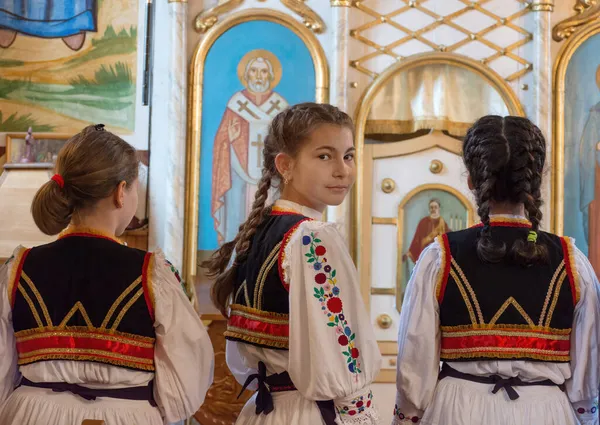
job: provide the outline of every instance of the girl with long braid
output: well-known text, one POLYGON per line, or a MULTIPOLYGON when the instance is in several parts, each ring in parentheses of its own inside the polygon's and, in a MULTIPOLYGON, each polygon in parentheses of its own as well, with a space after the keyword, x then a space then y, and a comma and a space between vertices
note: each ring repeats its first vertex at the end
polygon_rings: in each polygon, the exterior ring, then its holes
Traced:
POLYGON ((372 327, 360 294, 356 270, 343 239, 334 224, 321 221, 326 205, 338 205, 343 201, 355 180, 355 169, 352 119, 332 105, 305 103, 286 109, 274 118, 264 144, 264 168, 251 213, 234 240, 223 245, 205 265, 216 279, 212 289, 212 301, 228 319, 226 352, 228 366, 240 384, 257 392, 244 407, 236 423, 246 425, 317 425, 352 424, 379 425, 369 386, 380 370, 380 355, 372 327), (280 198, 272 205, 266 205, 270 187, 279 188, 280 198))
POLYGON ((469 175, 468 183, 475 196, 481 223, 473 228, 440 236, 421 255, 408 286, 400 318, 397 370, 397 395, 393 424, 417 423, 431 425, 555 425, 598 424, 598 390, 600 382, 599 352, 600 324, 599 283, 588 260, 571 239, 540 231, 542 197, 541 189, 546 153, 544 137, 539 129, 526 118, 487 116, 478 120, 467 133, 463 148, 464 161, 469 175))

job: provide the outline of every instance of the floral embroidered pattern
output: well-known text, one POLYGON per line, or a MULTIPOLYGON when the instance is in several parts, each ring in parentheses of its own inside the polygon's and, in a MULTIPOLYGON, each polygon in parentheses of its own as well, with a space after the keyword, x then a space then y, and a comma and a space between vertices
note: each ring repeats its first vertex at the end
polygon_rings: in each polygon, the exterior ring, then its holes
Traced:
POLYGON ((352 416, 363 413, 365 410, 371 406, 373 397, 372 391, 369 391, 368 395, 362 395, 352 400, 350 406, 345 406, 337 408, 339 414, 352 416))
POLYGON ((397 405, 395 405, 394 410, 394 417, 397 423, 398 422, 408 422, 417 423, 422 419, 416 416, 409 417, 411 416, 407 416, 400 411, 397 405))
POLYGON ((182 281, 178 270, 176 269, 170 261, 165 259, 165 262, 168 267, 169 267, 171 271, 175 276, 178 280, 180 282, 182 281))
POLYGON ((338 337, 338 344, 343 347, 342 353, 346 358, 347 366, 349 371, 354 374, 361 373, 359 357, 359 350, 355 346, 355 341, 356 335, 352 331, 343 312, 343 302, 339 296, 340 290, 337 285, 336 270, 332 266, 327 263, 327 259, 324 257, 327 251, 323 245, 320 245, 321 241, 315 233, 311 233, 310 236, 304 235, 301 242, 310 249, 305 255, 307 258, 307 262, 316 273, 314 279, 318 286, 314 288, 314 297, 320 301, 323 313, 328 317, 328 321, 327 325, 334 328, 338 337))
POLYGON ((596 400, 596 403, 595 401, 590 409, 583 408, 585 407, 580 407, 577 409, 577 413, 581 415, 588 413, 595 414, 598 410, 598 403, 596 400))
POLYGON ((165 259, 165 263, 170 269, 170 270, 175 276, 180 284, 183 291, 186 295, 191 301, 191 295, 188 291, 185 284, 181 278, 178 270, 173 265, 169 260, 165 259))

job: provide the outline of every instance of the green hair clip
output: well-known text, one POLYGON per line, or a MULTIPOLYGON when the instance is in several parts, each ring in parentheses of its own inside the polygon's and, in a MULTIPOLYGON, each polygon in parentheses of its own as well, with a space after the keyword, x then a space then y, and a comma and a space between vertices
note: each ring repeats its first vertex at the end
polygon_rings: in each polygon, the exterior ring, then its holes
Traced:
POLYGON ((537 232, 533 231, 530 231, 528 234, 527 241, 530 242, 536 243, 537 241, 538 236, 537 232))

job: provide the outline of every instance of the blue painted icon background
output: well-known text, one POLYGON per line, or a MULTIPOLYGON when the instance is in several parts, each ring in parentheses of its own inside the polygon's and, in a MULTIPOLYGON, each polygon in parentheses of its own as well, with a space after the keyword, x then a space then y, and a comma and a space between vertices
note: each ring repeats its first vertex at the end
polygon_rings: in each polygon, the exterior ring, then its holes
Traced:
MULTIPOLYGON (((564 234, 576 238, 577 246, 587 255, 589 250, 588 237, 585 232, 583 220, 583 214, 580 208, 581 189, 580 180, 580 148, 583 132, 592 107, 600 102, 600 89, 596 84, 596 71, 600 65, 600 34, 597 34, 584 42, 576 51, 572 57, 567 69, 565 83, 565 104, 564 108, 565 120, 564 150, 565 166, 564 195, 564 234)), ((600 141, 600 133, 597 140, 600 141)))
POLYGON ((237 66, 243 56, 251 50, 262 49, 270 51, 279 59, 282 69, 282 79, 274 90, 285 98, 290 105, 315 100, 316 87, 315 68, 310 52, 304 43, 291 29, 279 24, 262 20, 244 22, 230 29, 218 38, 212 46, 204 64, 203 81, 201 137, 198 225, 198 251, 213 250, 218 247, 217 237, 211 212, 213 159, 213 145, 215 136, 230 97, 244 88, 237 75, 237 66))

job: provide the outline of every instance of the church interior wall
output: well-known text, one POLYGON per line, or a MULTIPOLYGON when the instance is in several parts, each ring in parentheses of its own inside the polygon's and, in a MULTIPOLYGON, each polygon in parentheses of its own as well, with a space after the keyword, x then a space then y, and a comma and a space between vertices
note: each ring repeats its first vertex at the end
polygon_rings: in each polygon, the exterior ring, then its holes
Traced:
MULTIPOLYGON (((154 11, 151 109, 141 105, 144 53, 145 1, 138 2, 135 97, 136 110, 134 130, 121 132, 124 138, 140 150, 146 167, 149 191, 143 193, 141 199, 148 197, 147 211, 141 219, 149 218, 149 226, 131 232, 131 242, 142 247, 161 248, 176 266, 181 268, 184 261, 183 232, 185 217, 185 177, 188 118, 188 73, 194 52, 203 35, 194 30, 194 17, 204 10, 218 5, 218 0, 202 0, 190 2, 154 2, 154 11)), ((409 2, 385 0, 367 0, 360 2, 372 12, 368 13, 358 7, 333 9, 327 0, 309 0, 304 3, 316 12, 325 23, 326 31, 316 35, 325 53, 330 71, 330 102, 341 107, 354 117, 358 114, 362 97, 378 75, 396 63, 395 58, 382 50, 380 55, 362 60, 376 50, 371 43, 386 45, 404 37, 403 33, 383 20, 369 29, 358 30, 367 23, 373 21, 373 16, 388 13, 409 2), (335 20, 341 16, 348 16, 347 22, 341 23, 335 20)), ((500 47, 509 46, 531 33, 532 40, 491 62, 490 68, 504 78, 520 75, 507 81, 529 117, 540 126, 547 138, 550 152, 552 132, 552 69, 563 43, 551 39, 552 26, 573 15, 574 0, 555 0, 553 12, 530 11, 512 22, 525 32, 501 29, 485 37, 500 47)), ((393 297, 386 295, 373 295, 370 300, 372 320, 381 341, 394 342, 398 319, 393 297), (383 312, 391 316, 391 326, 384 329, 377 322, 383 312)), ((390 423, 394 401, 395 356, 388 353, 384 359, 385 377, 375 383, 373 389, 384 423, 390 423)), ((393 49, 395 54, 408 58, 417 54, 442 50, 460 35, 453 28, 438 28, 431 32, 429 39, 438 49, 418 40, 409 40, 393 49)), ((221 22, 234 13, 251 8, 274 9, 301 21, 300 17, 278 0, 245 0, 243 5, 218 17, 221 22)), ((330 208, 327 213, 330 220, 339 222, 352 245, 351 234, 358 230, 351 228, 352 205, 349 201, 337 208, 330 208)), ((432 17, 413 9, 405 12, 398 21, 416 31, 432 24, 432 17)), ((494 54, 494 50, 474 39, 470 43, 455 51, 479 61, 494 54)), ((510 15, 524 6, 518 0, 493 0, 484 7, 500 15, 510 15)), ((473 10, 460 19, 460 25, 475 32, 491 24, 482 18, 482 14, 473 10)), ((416 153, 409 167, 419 168, 418 173, 428 173, 427 164, 439 151, 416 153)), ((550 201, 550 172, 548 172, 544 189, 544 228, 549 228, 552 205, 550 201)), ((427 5, 434 13, 445 14, 459 0, 428 0, 427 5)), ((6 133, 25 132, 26 127, 0 132, 0 168, 5 160, 6 133)), ((7 99, 0 96, 0 111, 4 120, 13 110, 7 99)), ((65 46, 56 38, 51 45, 48 40, 40 41, 39 49, 49 45, 65 51, 65 46)), ((0 60, 13 60, 14 50, 0 48, 0 60)), ((382 272, 372 277, 375 281, 393 279, 382 272)), ((377 229, 374 240, 384 240, 388 234, 377 229)), ((76 127, 59 127, 61 133, 76 132, 76 127)), ((18 36, 13 47, 21 46, 26 38, 18 36)), ((7 180, 0 175, 0 208, 2 204, 2 182, 7 180)), ((35 109, 32 113, 42 117, 53 116, 35 109)), ((114 65, 120 56, 115 54, 109 64, 114 65)), ((31 179, 25 179, 21 186, 31 185, 31 179)), ((95 121, 81 120, 79 127, 95 121)), ((64 52, 58 56, 64 57, 72 53, 64 52)), ((92 44, 88 39, 83 50, 92 44)), ((120 18, 113 16, 114 21, 118 23, 120 18)), ((444 158, 446 164, 454 160, 444 158)))

